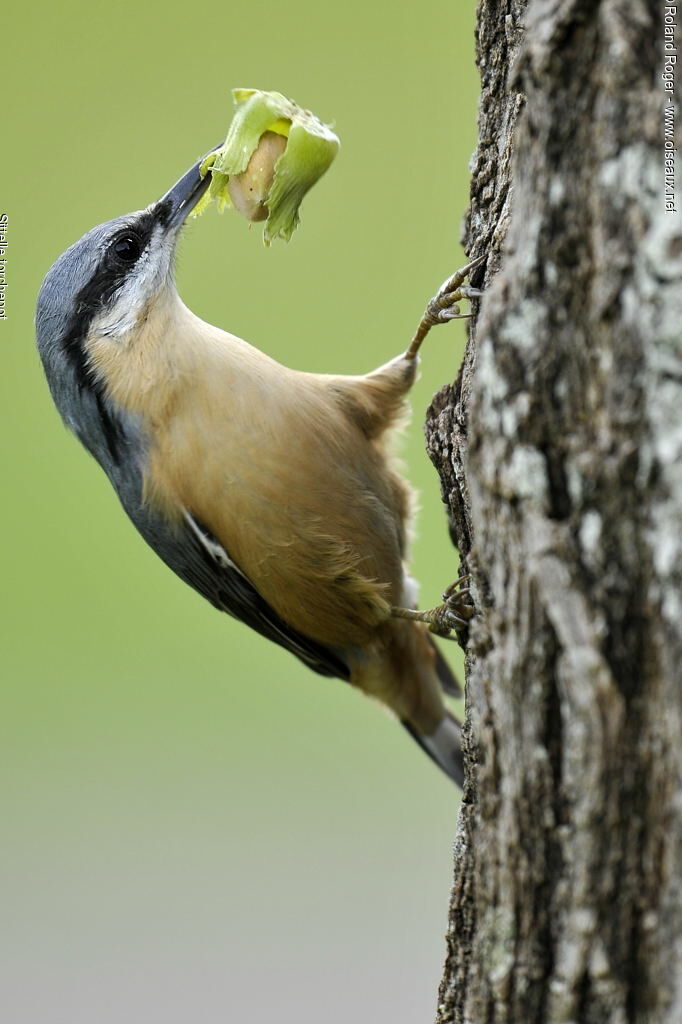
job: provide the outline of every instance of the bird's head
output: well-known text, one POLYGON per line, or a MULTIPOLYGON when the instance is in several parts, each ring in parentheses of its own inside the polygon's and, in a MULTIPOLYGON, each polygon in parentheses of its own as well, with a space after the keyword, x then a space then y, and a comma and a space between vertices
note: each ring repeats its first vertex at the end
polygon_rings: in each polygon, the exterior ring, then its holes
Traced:
MULTIPOLYGON (((97 365, 97 353, 133 347, 137 337, 149 320, 162 315, 176 297, 174 270, 176 245, 182 224, 210 184, 210 175, 201 178, 199 160, 162 198, 145 209, 116 218, 91 229, 59 257, 48 272, 39 293, 36 316, 37 343, 52 395, 64 421, 102 462, 96 420, 107 413, 107 386, 97 365)), ((104 447, 111 450, 111 438, 104 447)))
POLYGON ((65 354, 81 377, 87 374, 86 340, 91 333, 122 340, 136 328, 167 289, 174 289, 174 255, 179 232, 186 218, 208 187, 210 176, 200 177, 200 160, 158 201, 145 209, 113 219, 91 229, 59 257, 46 275, 38 297, 36 320, 38 348, 48 371, 56 351, 65 354))

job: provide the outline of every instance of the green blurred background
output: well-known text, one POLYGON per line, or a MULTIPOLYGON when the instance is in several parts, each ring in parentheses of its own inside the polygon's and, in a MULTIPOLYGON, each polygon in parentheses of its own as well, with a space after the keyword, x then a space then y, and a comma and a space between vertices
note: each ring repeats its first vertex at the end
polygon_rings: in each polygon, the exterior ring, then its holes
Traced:
MULTIPOLYGON (((52 261, 90 226, 157 199, 198 156, 223 136, 232 113, 231 86, 278 89, 335 124, 343 145, 334 167, 302 204, 303 225, 290 244, 263 249, 260 228, 212 211, 188 226, 178 262, 180 293, 193 310, 292 365, 309 370, 361 373, 401 351, 434 288, 463 260, 458 241, 474 135, 477 80, 473 63, 473 10, 432 0, 393 9, 350 0, 337 8, 305 0, 227 5, 43 3, 5 12, 3 153, 1 210, 8 213, 7 321, 2 321, 3 568, 1 733, 3 838, 0 1015, 9 1024, 187 1024, 191 1022, 423 1022, 432 1020, 443 953, 457 793, 393 721, 342 683, 314 676, 293 658, 215 611, 173 576, 134 533, 101 471, 63 428, 50 400, 34 347, 32 318, 37 290, 52 261)), ((455 323, 429 337, 403 450, 423 504, 413 562, 425 606, 434 603, 458 567, 447 538, 437 478, 423 450, 422 415, 434 391, 456 375, 464 331, 455 323)), ((459 665, 454 643, 446 652, 459 665)))

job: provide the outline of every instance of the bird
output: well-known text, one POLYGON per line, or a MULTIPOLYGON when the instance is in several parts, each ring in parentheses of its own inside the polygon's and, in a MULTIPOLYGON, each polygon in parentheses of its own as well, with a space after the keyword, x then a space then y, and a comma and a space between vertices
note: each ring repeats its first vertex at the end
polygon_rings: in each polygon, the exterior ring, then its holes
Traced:
POLYGON ((407 568, 413 497, 393 454, 392 439, 404 418, 406 397, 416 377, 420 344, 431 326, 462 315, 456 302, 482 293, 462 283, 481 256, 450 277, 430 303, 408 350, 366 375, 321 374, 290 369, 243 340, 201 320, 180 300, 174 274, 177 245, 185 220, 208 187, 210 175, 201 176, 202 157, 160 199, 143 209, 99 224, 63 252, 47 272, 36 301, 36 341, 52 397, 63 421, 105 471, 129 519, 162 560, 203 598, 287 650, 317 674, 340 678, 386 706, 432 759, 459 786, 464 782, 460 724, 447 708, 443 694, 459 694, 460 687, 433 639, 465 626, 473 610, 464 577, 450 590, 444 604, 426 613, 416 609, 416 585, 407 568))

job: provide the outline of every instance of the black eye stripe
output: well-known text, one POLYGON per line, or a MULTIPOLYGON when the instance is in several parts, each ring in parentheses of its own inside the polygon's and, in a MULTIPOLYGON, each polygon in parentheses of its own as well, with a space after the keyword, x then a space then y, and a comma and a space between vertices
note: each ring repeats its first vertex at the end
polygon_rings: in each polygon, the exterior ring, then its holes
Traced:
POLYGON ((132 225, 119 228, 113 236, 108 239, 99 262, 95 268, 91 278, 75 296, 73 316, 66 330, 64 344, 66 355, 74 369, 79 387, 85 391, 93 391, 98 396, 103 393, 101 384, 93 375, 90 369, 84 343, 92 320, 101 311, 107 307, 118 290, 122 286, 136 261, 125 260, 116 255, 113 246, 124 239, 134 238, 140 246, 139 258, 150 240, 157 216, 155 211, 143 213, 132 225))

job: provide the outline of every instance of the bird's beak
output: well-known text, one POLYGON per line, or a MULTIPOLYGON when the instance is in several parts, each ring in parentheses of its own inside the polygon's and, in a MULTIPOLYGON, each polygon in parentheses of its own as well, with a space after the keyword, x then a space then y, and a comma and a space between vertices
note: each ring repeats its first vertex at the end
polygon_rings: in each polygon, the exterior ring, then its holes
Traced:
MULTIPOLYGON (((202 178, 200 168, 208 153, 207 153, 186 172, 159 201, 158 206, 164 205, 168 207, 167 220, 168 229, 178 229, 209 186, 211 179, 210 172, 202 178)), ((221 144, 208 152, 210 153, 219 148, 221 144)))

